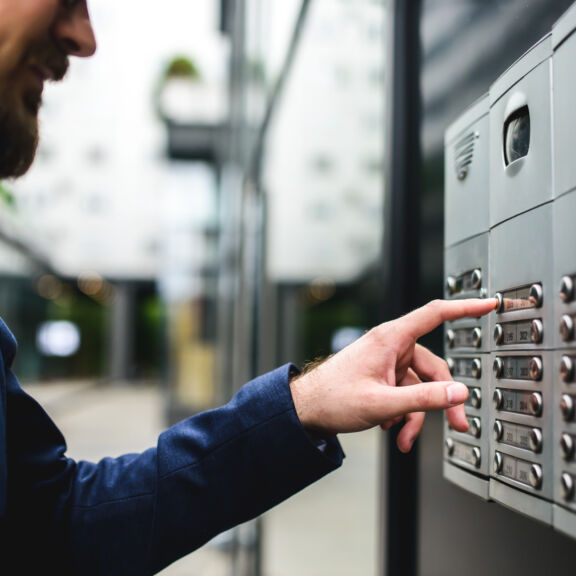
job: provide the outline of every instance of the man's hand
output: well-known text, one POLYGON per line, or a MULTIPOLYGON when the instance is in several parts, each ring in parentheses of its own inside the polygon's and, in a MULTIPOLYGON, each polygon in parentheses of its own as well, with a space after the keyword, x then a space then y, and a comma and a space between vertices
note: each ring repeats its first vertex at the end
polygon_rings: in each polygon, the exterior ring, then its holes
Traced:
POLYGON ((480 317, 495 309, 496 299, 469 299, 450 301, 434 301, 398 319, 375 327, 355 342, 317 367, 291 381, 291 389, 297 413, 305 429, 312 433, 327 436, 345 432, 361 431, 379 425, 385 429, 405 419, 398 437, 398 448, 407 453, 423 427, 425 411, 445 409, 449 423, 455 430, 466 431, 468 427, 463 404, 469 394, 465 384, 454 382, 445 361, 417 343, 417 339, 446 322, 465 317, 480 317))

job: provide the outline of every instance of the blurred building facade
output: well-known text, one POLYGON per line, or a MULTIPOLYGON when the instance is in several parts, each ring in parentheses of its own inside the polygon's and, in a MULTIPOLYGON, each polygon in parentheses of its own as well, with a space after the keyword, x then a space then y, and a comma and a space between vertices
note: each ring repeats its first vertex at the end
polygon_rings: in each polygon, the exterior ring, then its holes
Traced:
MULTIPOLYGON (((14 199, 14 211, 35 243, 44 247, 46 261, 60 280, 94 304, 100 340, 108 342, 96 375, 122 380, 161 375, 163 359, 164 307, 157 290, 160 277, 164 296, 175 299, 175 286, 189 271, 202 247, 189 237, 174 241, 178 231, 193 235, 194 230, 214 227, 215 182, 209 178, 198 177, 194 166, 175 165, 166 158, 166 137, 161 112, 162 106, 178 106, 198 116, 225 116, 227 103, 227 41, 218 31, 219 8, 214 2, 197 2, 192 10, 176 0, 163 7, 166 20, 162 25, 170 27, 170 33, 151 35, 159 15, 153 7, 130 1, 117 6, 102 0, 91 2, 91 13, 100 48, 93 59, 73 63, 65 83, 47 87, 41 117, 42 137, 36 163, 24 178, 6 184, 14 199), (163 91, 169 64, 184 55, 197 68, 198 80, 192 99, 185 97, 167 99, 163 91), (135 12, 143 26, 127 30, 135 12), (188 18, 173 20, 171 13, 188 12, 188 18)), ((66 315, 57 297, 49 299, 55 317, 66 315)))
MULTIPOLYGON (((443 1, 360 0, 195 0, 165 0, 161 8, 134 0, 92 0, 91 9, 100 45, 96 58, 73 65, 67 83, 46 90, 41 146, 35 168, 20 181, 4 183, 0 200, 0 313, 21 341, 17 371, 25 379, 92 377, 126 380, 151 376, 165 384, 166 423, 226 401, 247 380, 286 361, 301 363, 334 353, 371 326, 442 294, 443 169, 442 146, 444 128, 553 22, 571 2, 548 3, 544 0, 443 1), (81 347, 69 357, 48 356, 36 346, 36 334, 46 322, 69 320, 80 328, 81 347)), ((542 542, 566 558, 568 545, 526 520, 481 506, 439 482, 441 425, 435 417, 409 467, 395 461, 393 443, 384 438, 375 457, 381 459, 380 495, 374 494, 373 512, 363 518, 373 529, 377 541, 333 552, 372 558, 373 574, 458 574, 478 539, 475 529, 459 529, 471 510, 478 528, 496 522, 511 538, 496 542, 489 533, 482 536, 496 554, 478 559, 472 573, 485 574, 518 561, 527 545, 542 542), (461 546, 456 552, 448 534, 461 546)), ((230 558, 230 572, 238 576, 267 574, 265 526, 257 520, 224 537, 221 544, 230 558)), ((436 333, 425 343, 441 354, 442 343, 436 333)), ((523 573, 542 573, 542 565, 534 561, 523 573)))
MULTIPOLYGON (((376 271, 382 233, 383 30, 385 13, 380 2, 293 1, 274 3, 258 0, 227 2, 170 0, 159 10, 131 0, 120 5, 103 0, 93 0, 90 8, 100 48, 94 59, 74 63, 64 84, 47 87, 41 120, 42 139, 35 165, 25 177, 5 184, 7 195, 2 229, 8 235, 14 220, 22 230, 6 242, 6 250, 15 253, 2 281, 3 315, 21 343, 18 373, 23 380, 94 378, 122 382, 154 377, 165 385, 166 423, 226 401, 247 379, 287 361, 299 363, 333 351, 332 340, 344 345, 370 323, 377 300, 376 271), (61 356, 49 350, 62 350, 63 321, 77 328, 80 348, 61 356), (140 26, 126 29, 136 12, 140 26), (169 34, 154 34, 153 29, 165 26, 169 34), (22 300, 20 307, 9 305, 8 298, 22 300)), ((266 552, 261 521, 254 521, 223 538, 232 570, 237 575, 265 573, 266 552)), ((376 562, 371 543, 354 553, 366 554, 376 562)))

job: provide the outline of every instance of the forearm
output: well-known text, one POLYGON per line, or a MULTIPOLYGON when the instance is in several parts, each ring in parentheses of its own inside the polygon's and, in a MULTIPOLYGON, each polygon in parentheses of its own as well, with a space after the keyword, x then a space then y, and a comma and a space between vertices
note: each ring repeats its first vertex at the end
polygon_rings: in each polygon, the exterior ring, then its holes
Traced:
POLYGON ((199 546, 219 532, 257 516, 315 481, 340 465, 343 455, 337 440, 329 441, 324 452, 320 452, 302 427, 295 412, 289 388, 289 367, 285 366, 246 385, 227 406, 198 416, 195 425, 189 428, 186 421, 161 436, 159 466, 158 515, 156 524, 159 555, 155 562, 156 570, 171 561, 171 557, 185 554, 191 540, 199 546), (188 493, 189 497, 185 503, 173 498, 173 494, 180 491, 188 493))
POLYGON ((247 384, 228 405, 190 418, 172 427, 160 436, 157 448, 140 455, 93 464, 79 464, 71 513, 70 546, 76 563, 70 573, 121 575, 154 573, 200 546, 217 534, 262 513, 337 467, 341 462, 343 454, 336 440, 329 440, 323 452, 319 451, 300 424, 294 409, 289 387, 289 367, 286 366, 247 384))

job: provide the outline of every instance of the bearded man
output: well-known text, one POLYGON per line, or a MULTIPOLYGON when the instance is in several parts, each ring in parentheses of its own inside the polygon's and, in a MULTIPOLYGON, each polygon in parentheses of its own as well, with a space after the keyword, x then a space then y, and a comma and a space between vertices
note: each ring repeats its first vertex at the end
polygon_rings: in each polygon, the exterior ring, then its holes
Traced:
POLYGON ((57 81, 63 78, 68 68, 70 55, 84 57, 92 55, 97 48, 85 1, 53 1, 35 2, 14 0, 1 2, 0 10, 0 179, 23 175, 32 164, 38 143, 38 113, 41 105, 44 83, 49 80, 57 81))
MULTIPOLYGON (((302 375, 290 364, 247 383, 228 405, 185 420, 162 433, 156 446, 140 454, 105 459, 98 463, 76 462, 66 457, 65 439, 43 409, 22 390, 11 368, 17 343, 5 324, 0 320, 0 571, 21 575, 143 576, 155 573, 225 530, 260 514, 338 467, 344 458, 336 434, 405 422, 397 440, 400 450, 409 451, 422 426, 425 411, 445 409, 451 427, 464 432, 468 426, 462 404, 469 393, 465 385, 453 382, 445 362, 417 344, 417 339, 447 320, 486 314, 496 306, 495 299, 432 303, 397 320, 378 326, 337 355, 302 375)), ((85 0, 0 0, 0 179, 23 175, 33 162, 38 140, 38 116, 45 82, 63 79, 71 56, 89 57, 97 50, 85 0)))

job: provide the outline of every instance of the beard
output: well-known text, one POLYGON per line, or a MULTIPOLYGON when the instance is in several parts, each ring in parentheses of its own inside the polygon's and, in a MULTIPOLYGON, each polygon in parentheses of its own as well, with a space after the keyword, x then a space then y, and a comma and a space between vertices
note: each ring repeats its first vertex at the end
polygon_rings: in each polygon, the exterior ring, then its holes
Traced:
POLYGON ((22 104, 10 106, 4 99, 0 100, 0 179, 13 178, 21 176, 29 169, 34 160, 39 141, 37 112, 33 113, 32 108, 35 107, 38 111, 40 104, 40 99, 31 95, 26 95, 25 111, 22 104))
MULTIPOLYGON (((9 81, 6 86, 0 88, 0 179, 15 178, 24 175, 33 163, 39 143, 38 116, 42 101, 42 91, 30 89, 19 93, 17 89, 17 81, 13 86, 9 81)), ((23 60, 23 66, 36 62, 48 67, 52 70, 54 82, 62 80, 66 74, 69 64, 67 56, 60 51, 52 42, 48 41, 35 46, 23 60)))

